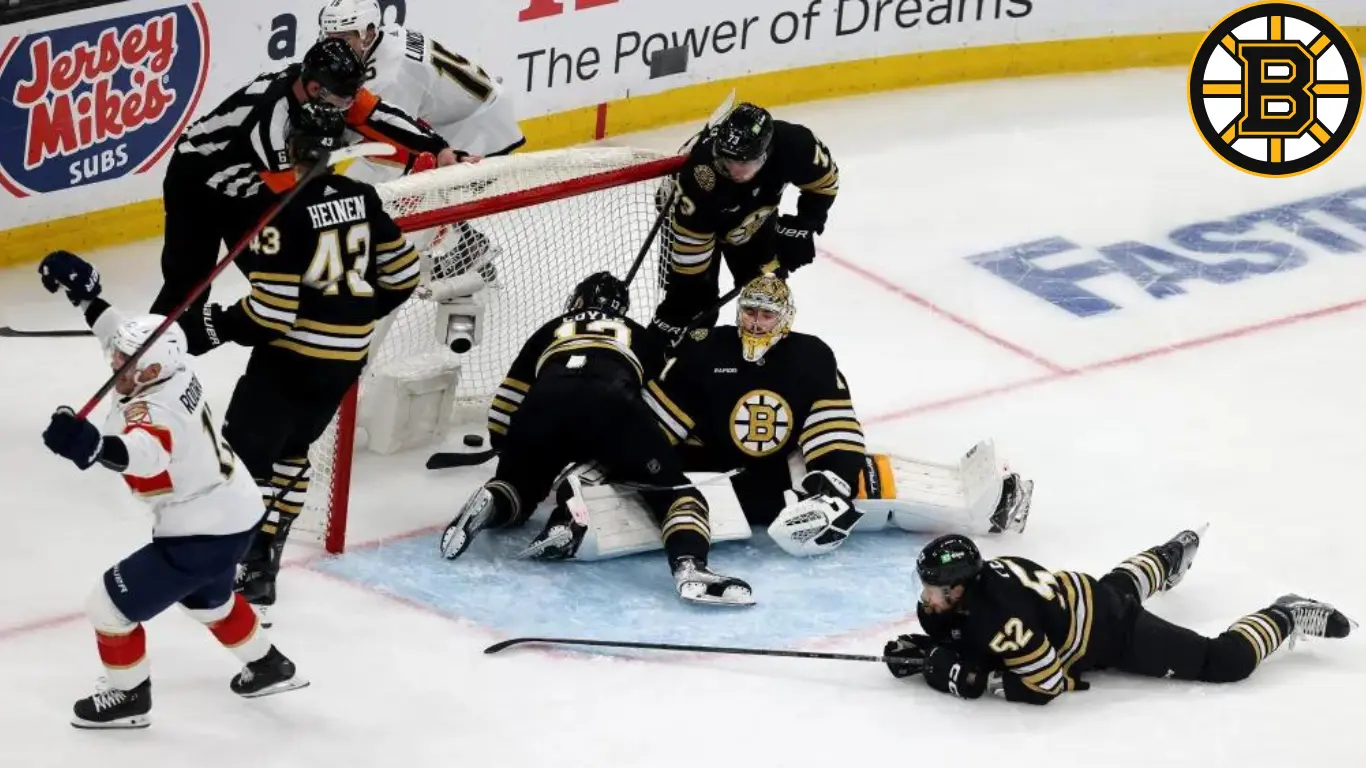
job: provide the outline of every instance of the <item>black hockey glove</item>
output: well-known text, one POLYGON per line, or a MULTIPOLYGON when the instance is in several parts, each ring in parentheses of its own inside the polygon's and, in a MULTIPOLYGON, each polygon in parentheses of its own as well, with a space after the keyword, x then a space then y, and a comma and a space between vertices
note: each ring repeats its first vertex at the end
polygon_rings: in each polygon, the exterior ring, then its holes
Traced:
POLYGON ((98 461, 101 455, 103 444, 103 436, 98 428, 85 419, 77 417, 75 411, 69 407, 61 406, 53 413, 49 424, 43 433, 43 439, 48 448, 58 455, 70 460, 81 470, 87 469, 98 461))
POLYGON ((813 262, 816 256, 814 238, 816 233, 814 227, 797 216, 783 215, 776 218, 775 231, 776 236, 775 249, 777 259, 781 267, 789 274, 813 262))
POLYGON ((1000 693, 1002 689, 1000 672, 992 673, 981 665, 963 658, 952 648, 945 646, 937 646, 927 656, 924 663, 923 673, 927 684, 936 690, 966 699, 980 698, 984 693, 1000 693))
POLYGON ((647 330, 654 336, 655 343, 665 350, 677 348, 683 341, 687 330, 686 326, 672 324, 656 316, 652 320, 647 330))
POLYGON ((225 326, 222 321, 226 311, 223 307, 205 302, 201 312, 197 313, 192 309, 181 316, 179 322, 186 336, 187 350, 191 355, 198 356, 218 347, 227 340, 223 334, 225 326))
POLYGON ((903 678, 922 672, 927 655, 935 648, 933 641, 928 636, 916 634, 902 635, 887 642, 883 650, 883 656, 887 657, 885 661, 892 675, 898 678, 903 678))
POLYGON ((77 255, 64 251, 56 251, 47 255, 40 263, 39 272, 43 287, 50 293, 55 293, 60 289, 66 289, 68 298, 74 306, 79 306, 81 302, 93 299, 100 295, 102 288, 98 271, 94 266, 77 255))

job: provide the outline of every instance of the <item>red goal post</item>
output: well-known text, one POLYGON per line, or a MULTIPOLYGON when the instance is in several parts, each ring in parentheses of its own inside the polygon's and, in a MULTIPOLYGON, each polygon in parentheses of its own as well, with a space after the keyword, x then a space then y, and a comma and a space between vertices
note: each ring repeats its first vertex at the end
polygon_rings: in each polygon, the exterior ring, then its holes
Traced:
MULTIPOLYGON (((423 255, 423 278, 417 294, 376 329, 365 375, 346 397, 334 421, 309 452, 312 471, 304 512, 296 523, 296 538, 312 537, 330 553, 344 552, 351 509, 356 503, 354 461, 358 451, 368 449, 381 453, 412 452, 412 471, 421 471, 427 454, 459 434, 485 434, 486 413, 494 391, 528 334, 562 309, 571 288, 584 277, 601 269, 625 277, 658 214, 659 185, 685 161, 678 155, 626 147, 587 147, 512 155, 420 173, 376 186, 385 206, 423 255), (447 323, 440 286, 452 284, 475 291, 457 301, 478 317, 475 346, 461 355, 451 351, 442 332, 447 323), (405 431, 390 429, 391 421, 407 418, 405 431)), ((632 284, 632 317, 647 323, 662 294, 660 255, 669 234, 664 227, 632 284)))

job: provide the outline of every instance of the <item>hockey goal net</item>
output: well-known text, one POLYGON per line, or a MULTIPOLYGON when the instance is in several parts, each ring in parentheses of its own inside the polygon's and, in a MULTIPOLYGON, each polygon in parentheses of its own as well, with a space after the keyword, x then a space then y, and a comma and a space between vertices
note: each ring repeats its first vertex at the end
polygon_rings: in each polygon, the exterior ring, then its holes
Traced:
MULTIPOLYGON (((486 435, 487 410, 494 392, 528 335, 562 309, 574 284, 595 271, 606 270, 625 277, 656 219, 658 187, 683 161, 677 155, 620 147, 591 147, 514 155, 420 173, 377 186, 384 205, 422 254, 423 281, 413 298, 377 327, 367 371, 309 454, 313 470, 303 513, 295 524, 294 540, 311 537, 335 554, 344 551, 351 500, 352 466, 358 452, 394 453, 423 447, 408 458, 420 469, 428 453, 465 434, 486 435), (466 317, 471 321, 473 346, 463 353, 453 352, 450 341, 464 335, 466 317)), ((632 316, 646 323, 662 295, 658 253, 668 231, 664 226, 631 285, 632 316)))

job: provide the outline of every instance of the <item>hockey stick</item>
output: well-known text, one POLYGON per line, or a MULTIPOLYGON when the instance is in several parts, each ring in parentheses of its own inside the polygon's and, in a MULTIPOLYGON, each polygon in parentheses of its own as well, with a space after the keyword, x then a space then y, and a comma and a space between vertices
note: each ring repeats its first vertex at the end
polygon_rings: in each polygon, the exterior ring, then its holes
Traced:
MULTIPOLYGON (((624 283, 629 286, 642 265, 651 247, 669 214, 678 195, 678 185, 676 181, 672 183, 668 196, 662 204, 654 222, 632 266, 624 279, 624 283)), ((736 91, 732 90, 726 98, 708 118, 702 130, 706 130, 715 124, 733 109, 736 91)))
POLYGON ((426 462, 426 469, 433 470, 465 466, 472 466, 482 464, 494 457, 496 452, 491 450, 470 453, 448 452, 441 452, 433 453, 426 462))
POLYGON ((563 638, 520 637, 495 643, 484 650, 484 654, 495 654, 513 646, 528 644, 542 644, 613 648, 621 648, 719 654, 743 655, 886 663, 901 659, 878 655, 864 655, 772 649, 764 649, 622 641, 611 641, 563 638))
POLYGON ((0 337, 7 338, 56 338, 79 337, 90 337, 94 335, 90 330, 71 329, 34 331, 28 330, 20 330, 5 326, 0 326, 0 337))
MULTIPOLYGON (((240 254, 311 182, 328 172, 331 167, 331 155, 327 160, 314 163, 285 195, 281 197, 214 267, 177 306, 173 308, 162 322, 133 354, 128 357, 125 361, 77 413, 77 418, 84 420, 113 388, 117 380, 133 369, 144 354, 189 307, 240 254)), ((340 155, 348 149, 363 152, 379 152, 368 144, 344 149, 335 154, 340 155)), ((375 144, 380 149, 387 145, 375 144)))

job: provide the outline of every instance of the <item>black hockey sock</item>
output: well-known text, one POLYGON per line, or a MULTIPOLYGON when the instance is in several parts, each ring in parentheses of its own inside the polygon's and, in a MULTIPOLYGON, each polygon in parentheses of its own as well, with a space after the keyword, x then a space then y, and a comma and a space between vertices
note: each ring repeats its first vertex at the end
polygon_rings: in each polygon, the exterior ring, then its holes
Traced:
POLYGON ((666 553, 671 564, 682 557, 694 557, 700 562, 706 562, 710 546, 710 535, 707 506, 694 496, 682 496, 673 502, 663 517, 661 525, 661 533, 666 553))
POLYGON ((1127 559, 1113 570, 1111 574, 1122 574, 1132 583, 1136 597, 1141 603, 1161 590, 1172 566, 1163 555, 1161 547, 1153 547, 1127 559))
POLYGON ((530 515, 530 510, 524 513, 522 507, 520 496, 515 487, 504 481, 494 479, 487 482, 484 487, 492 494, 494 501, 493 510, 483 527, 490 529, 502 528, 522 524, 530 515))
MULTIPOLYGON (((1241 618, 1233 623, 1215 642, 1236 646, 1244 646, 1251 651, 1250 658, 1246 653, 1238 654, 1244 661, 1241 669, 1233 670, 1232 679, 1240 679, 1246 676, 1277 649, 1290 634, 1294 626, 1293 618, 1283 609, 1274 606, 1241 618), (1250 667, 1244 666, 1250 662, 1250 667)), ((1208 670, 1215 673, 1216 682, 1220 680, 1219 670, 1208 670)))

